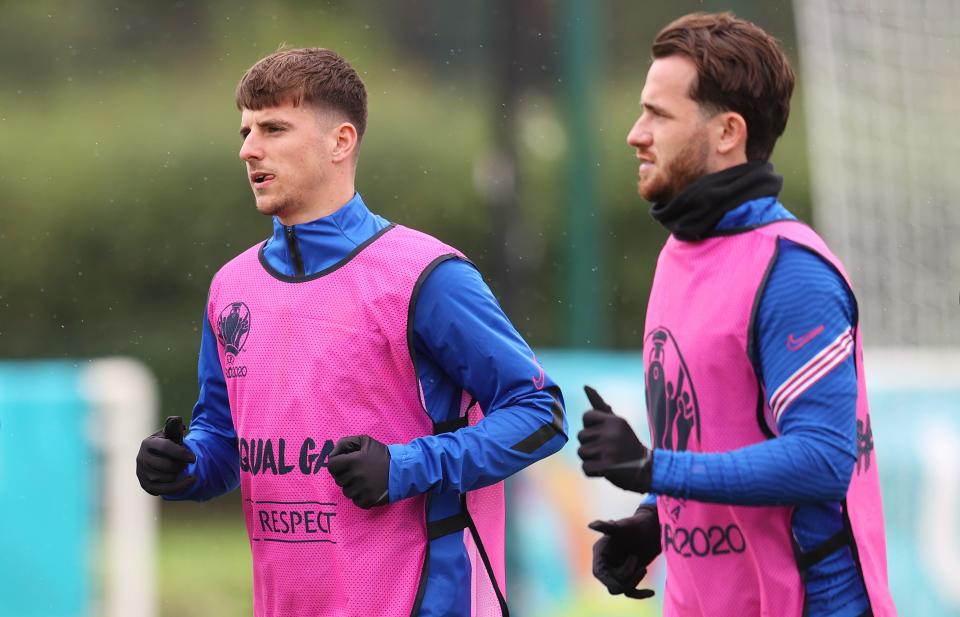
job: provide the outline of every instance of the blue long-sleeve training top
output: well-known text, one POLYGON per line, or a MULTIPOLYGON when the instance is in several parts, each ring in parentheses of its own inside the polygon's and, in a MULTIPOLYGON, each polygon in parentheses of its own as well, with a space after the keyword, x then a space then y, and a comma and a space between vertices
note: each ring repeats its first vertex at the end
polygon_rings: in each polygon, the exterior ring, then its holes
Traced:
MULTIPOLYGON (((425 279, 418 294, 413 326, 416 367, 428 412, 435 423, 457 418, 463 390, 468 391, 484 411, 485 418, 476 425, 440 435, 422 437, 405 444, 388 444, 391 456, 389 479, 390 502, 430 491, 428 521, 450 517, 460 512, 460 494, 501 480, 560 449, 567 440, 568 429, 561 393, 553 380, 543 372, 534 354, 507 318, 476 268, 468 261, 453 259, 442 262, 425 279)), ((185 443, 198 457, 185 473, 198 477, 192 488, 170 499, 205 500, 228 492, 239 486, 239 454, 215 334, 204 313, 198 370, 199 394, 185 443)), ((370 212, 357 194, 335 214, 291 228, 274 219, 273 235, 265 242, 264 255, 272 267, 285 275, 310 275, 339 261, 390 222, 370 212), (298 252, 301 264, 294 263, 298 252)), ((470 586, 461 584, 470 566, 461 534, 450 534, 430 542, 428 574, 420 615, 470 615, 470 586)))
MULTIPOLYGON (((779 387, 808 370, 812 359, 856 325, 856 307, 853 295, 845 281, 822 257, 788 240, 780 238, 777 254, 759 303, 755 328, 758 362, 768 402, 777 402, 779 437, 729 452, 713 453, 655 450, 652 492, 708 502, 747 505, 796 504, 792 522, 794 536, 803 552, 810 551, 842 529, 841 501, 845 495, 858 457, 856 419, 857 381, 854 355, 849 354, 823 375, 808 380, 809 387, 786 400, 777 394, 779 387)), ((840 549, 810 568, 806 574, 807 616, 859 617, 868 607, 868 600, 849 548, 840 549)), ((796 219, 774 196, 747 202, 727 213, 716 226, 718 230, 758 226, 775 221, 796 219)))

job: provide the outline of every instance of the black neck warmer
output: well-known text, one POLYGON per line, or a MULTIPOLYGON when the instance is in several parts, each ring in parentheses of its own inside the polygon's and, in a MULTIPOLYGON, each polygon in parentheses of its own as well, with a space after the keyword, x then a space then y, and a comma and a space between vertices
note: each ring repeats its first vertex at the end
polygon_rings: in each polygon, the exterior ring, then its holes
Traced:
POLYGON ((659 202, 652 204, 650 215, 679 240, 694 241, 702 239, 710 232, 727 212, 750 200, 779 195, 783 185, 783 177, 773 172, 773 166, 768 162, 752 161, 700 177, 690 184, 671 200, 665 203, 659 202))

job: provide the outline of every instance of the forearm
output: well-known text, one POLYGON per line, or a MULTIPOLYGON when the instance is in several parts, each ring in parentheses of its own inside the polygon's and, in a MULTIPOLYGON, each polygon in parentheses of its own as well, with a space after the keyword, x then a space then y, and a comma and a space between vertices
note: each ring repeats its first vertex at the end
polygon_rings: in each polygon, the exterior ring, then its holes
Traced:
POLYGON ((781 505, 840 500, 846 494, 856 457, 844 448, 835 447, 827 440, 820 440, 808 435, 783 435, 783 436, 729 452, 715 453, 702 453, 655 450, 652 489, 655 493, 699 501, 737 505, 781 505))
POLYGON ((779 505, 841 500, 845 496, 856 460, 856 420, 857 388, 853 357, 850 357, 799 394, 779 418, 780 436, 732 451, 715 453, 656 450, 653 459, 653 491, 660 494, 708 502, 742 505, 779 505))
POLYGON ((419 438, 408 443, 391 445, 390 496, 392 501, 421 493, 455 491, 463 493, 496 483, 537 461, 558 451, 567 441, 562 415, 562 402, 543 390, 532 400, 526 400, 516 405, 499 409, 482 419, 478 424, 450 433, 419 438))

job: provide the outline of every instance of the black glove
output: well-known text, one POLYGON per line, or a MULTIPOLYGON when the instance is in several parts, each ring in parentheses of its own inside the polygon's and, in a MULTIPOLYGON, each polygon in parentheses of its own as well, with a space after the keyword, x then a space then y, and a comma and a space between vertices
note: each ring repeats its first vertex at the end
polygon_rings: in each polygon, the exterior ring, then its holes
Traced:
POLYGON ((649 565, 661 551, 660 527, 656 505, 641 505, 633 516, 611 521, 592 521, 588 527, 604 534, 593 546, 593 575, 604 584, 612 595, 622 594, 629 598, 644 599, 654 596, 654 590, 635 588, 645 576, 649 565))
POLYGON ((603 476, 620 488, 641 493, 649 492, 652 479, 653 451, 644 446, 639 440, 630 426, 623 418, 616 415, 593 388, 585 385, 584 390, 593 409, 586 412, 583 417, 584 429, 577 434, 581 445, 577 452, 583 462, 582 469, 587 476, 603 476))
POLYGON ((358 507, 366 509, 387 504, 389 499, 388 490, 390 459, 390 454, 386 445, 367 435, 344 437, 338 441, 328 458, 328 468, 336 483, 343 489, 344 495, 353 501, 358 507))
POLYGON ((183 443, 183 423, 179 417, 173 416, 167 419, 164 428, 143 440, 136 461, 136 474, 143 489, 151 495, 168 495, 180 493, 195 482, 195 476, 179 477, 188 464, 196 461, 196 457, 183 443))

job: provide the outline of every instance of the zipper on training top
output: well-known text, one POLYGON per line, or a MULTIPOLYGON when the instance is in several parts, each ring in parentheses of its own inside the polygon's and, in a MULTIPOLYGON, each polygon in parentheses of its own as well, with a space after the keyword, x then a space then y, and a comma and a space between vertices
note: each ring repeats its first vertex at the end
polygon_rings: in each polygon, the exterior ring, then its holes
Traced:
POLYGON ((293 226, 284 226, 288 250, 294 266, 294 276, 304 276, 305 272, 302 257, 297 242, 293 226))

